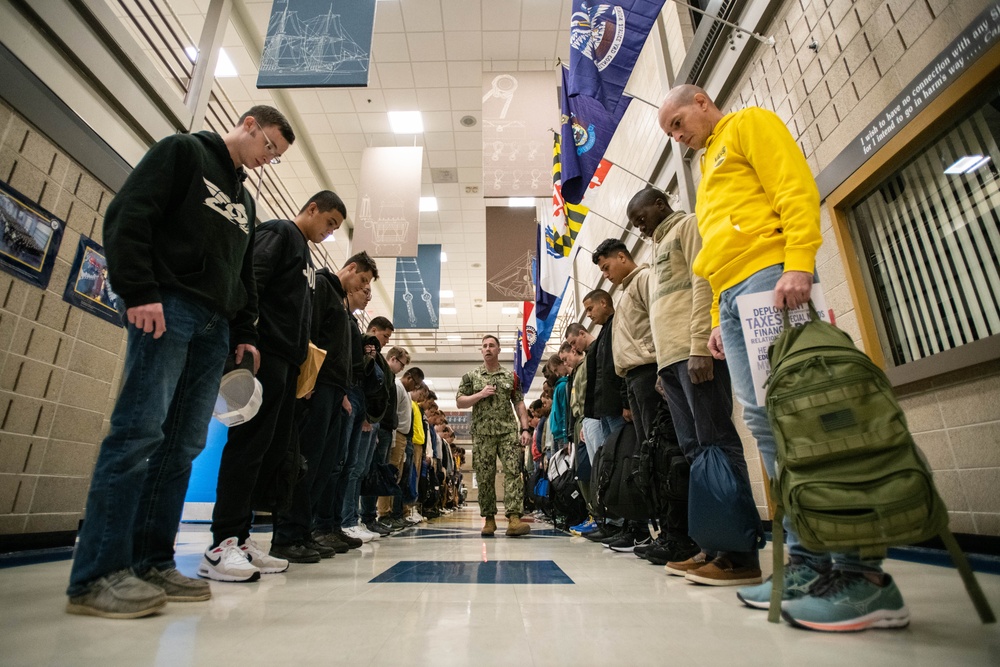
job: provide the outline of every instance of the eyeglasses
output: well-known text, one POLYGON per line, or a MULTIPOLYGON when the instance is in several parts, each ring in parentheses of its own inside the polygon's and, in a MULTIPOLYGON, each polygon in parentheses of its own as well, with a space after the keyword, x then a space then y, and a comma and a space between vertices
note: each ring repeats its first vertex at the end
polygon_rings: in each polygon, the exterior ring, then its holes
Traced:
POLYGON ((271 141, 261 125, 258 122, 257 125, 261 132, 265 140, 265 148, 272 157, 269 161, 273 166, 281 163, 280 154, 275 144, 271 141))

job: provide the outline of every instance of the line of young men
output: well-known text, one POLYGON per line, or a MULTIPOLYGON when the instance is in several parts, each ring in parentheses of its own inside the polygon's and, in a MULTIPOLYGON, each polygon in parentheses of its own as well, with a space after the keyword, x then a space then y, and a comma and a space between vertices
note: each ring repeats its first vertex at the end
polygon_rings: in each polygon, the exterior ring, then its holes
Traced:
POLYGON ((350 258, 340 271, 314 270, 307 242, 320 243, 344 222, 346 207, 336 194, 325 190, 313 196, 292 220, 272 220, 255 227, 256 205, 245 185, 246 171, 277 160, 296 139, 287 119, 273 107, 257 106, 248 110, 224 136, 208 131, 169 137, 155 144, 130 175, 105 214, 104 237, 111 278, 126 305, 128 342, 120 393, 96 464, 67 591, 67 612, 114 618, 135 618, 158 612, 168 601, 192 602, 211 598, 209 583, 180 574, 174 560, 174 544, 193 461, 204 446, 226 359, 252 367, 262 387, 261 407, 252 422, 230 428, 220 466, 210 545, 199 567, 199 576, 224 581, 249 581, 287 569, 289 561, 314 562, 362 543, 346 531, 359 534, 360 483, 378 448, 378 433, 398 428, 399 389, 393 378, 410 359, 405 351, 394 347, 385 358, 380 353, 393 331, 387 318, 375 318, 364 337, 353 314, 370 301, 370 282, 379 276, 374 261, 363 252, 350 258), (297 377, 311 341, 328 352, 313 392, 306 401, 296 401, 297 377), (275 540, 268 554, 250 536, 254 509, 268 509, 275 518, 275 540))
MULTIPOLYGON (((744 420, 755 439, 768 476, 774 476, 776 444, 763 406, 757 405, 736 299, 741 295, 774 290, 775 307, 795 308, 807 302, 816 279, 815 256, 821 242, 818 190, 803 154, 777 115, 755 106, 724 115, 702 88, 684 84, 671 90, 659 111, 659 126, 671 137, 693 149, 705 149, 695 215, 673 210, 665 193, 651 187, 636 193, 627 206, 628 221, 654 244, 653 266, 636 264, 626 246, 618 239, 607 239, 596 248, 591 259, 621 292, 617 313, 607 292, 595 289, 583 301, 593 322, 604 325, 597 340, 609 335, 615 373, 624 383, 623 417, 632 423, 641 442, 661 420, 664 400, 679 446, 690 463, 709 446, 721 448, 741 486, 750 483, 740 438, 732 421, 733 393, 743 406, 744 420)), ((906 627, 910 616, 897 587, 878 560, 862 560, 856 553, 826 554, 805 550, 786 521, 790 556, 785 575, 782 616, 793 625, 828 632, 906 627)), ((655 544, 644 544, 649 538, 640 530, 634 537, 633 550, 655 563, 666 559, 666 571, 698 584, 741 587, 736 596, 750 608, 767 609, 771 592, 771 579, 762 582, 757 547, 707 551, 698 547, 668 515, 655 544)), ((590 373, 590 363, 605 369, 600 348, 578 325, 567 329, 566 337, 578 350, 586 348, 587 382, 583 411, 583 438, 588 450, 602 435, 588 424, 587 402, 610 395, 600 373, 590 373)), ((738 493, 730 497, 734 512, 711 518, 714 523, 734 522, 752 501, 738 493)))

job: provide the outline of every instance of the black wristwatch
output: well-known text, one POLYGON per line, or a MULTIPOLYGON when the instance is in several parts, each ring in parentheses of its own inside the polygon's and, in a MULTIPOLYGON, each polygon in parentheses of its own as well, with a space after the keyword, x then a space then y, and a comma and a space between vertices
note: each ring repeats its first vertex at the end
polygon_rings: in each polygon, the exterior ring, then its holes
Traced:
POLYGON ((522 433, 529 433, 531 432, 530 428, 521 428, 520 431, 522 433))

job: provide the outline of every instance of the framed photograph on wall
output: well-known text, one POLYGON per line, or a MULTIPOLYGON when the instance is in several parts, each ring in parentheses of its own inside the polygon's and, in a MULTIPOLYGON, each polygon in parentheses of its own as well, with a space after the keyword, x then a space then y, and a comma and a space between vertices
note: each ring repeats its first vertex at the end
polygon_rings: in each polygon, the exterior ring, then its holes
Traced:
POLYGON ((0 181, 0 246, 0 269, 44 290, 48 285, 65 226, 63 222, 4 182, 0 181))
POLYGON ((107 263, 102 246, 86 236, 81 236, 80 241, 63 296, 68 303, 97 316, 120 327, 124 327, 125 317, 125 306, 123 301, 112 289, 108 276, 107 263))

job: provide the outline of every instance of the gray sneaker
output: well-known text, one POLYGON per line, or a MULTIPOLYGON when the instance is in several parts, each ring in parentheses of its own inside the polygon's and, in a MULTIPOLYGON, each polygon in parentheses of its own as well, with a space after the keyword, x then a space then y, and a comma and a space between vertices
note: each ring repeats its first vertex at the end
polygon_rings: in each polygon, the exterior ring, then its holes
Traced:
POLYGON ((91 583, 85 593, 69 598, 66 609, 68 613, 118 619, 126 619, 143 617, 160 612, 167 603, 167 596, 163 589, 139 579, 129 570, 123 570, 98 579, 91 583))
POLYGON ((175 568, 161 570, 154 567, 139 577, 144 581, 160 588, 166 593, 167 601, 174 602, 189 602, 204 601, 211 598, 211 590, 208 582, 203 580, 190 578, 182 574, 175 568))

